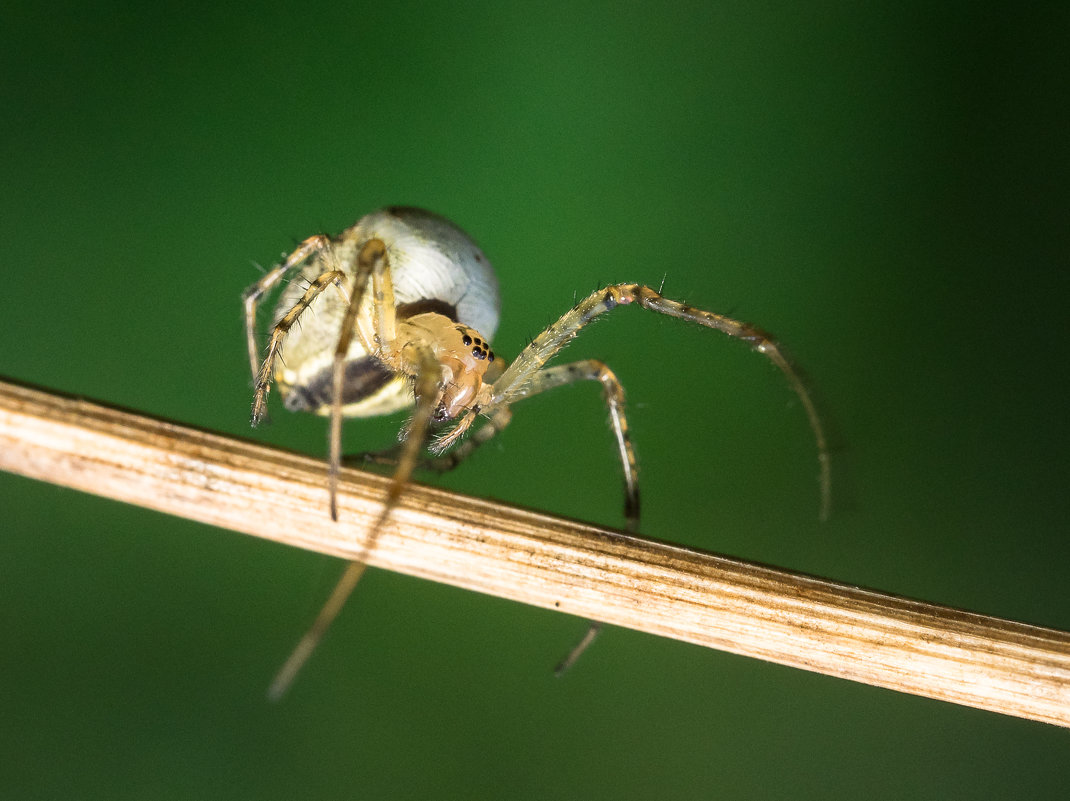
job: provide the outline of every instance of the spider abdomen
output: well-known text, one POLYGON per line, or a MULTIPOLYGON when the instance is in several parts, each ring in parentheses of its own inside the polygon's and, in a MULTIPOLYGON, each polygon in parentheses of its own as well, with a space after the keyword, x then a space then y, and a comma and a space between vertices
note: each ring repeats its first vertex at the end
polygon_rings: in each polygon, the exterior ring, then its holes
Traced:
MULTIPOLYGON (((281 292, 273 320, 276 324, 296 305, 311 282, 330 270, 340 270, 346 277, 316 296, 282 344, 274 376, 287 408, 327 414, 331 406, 333 357, 360 251, 364 244, 376 238, 384 243, 390 264, 395 306, 399 321, 423 312, 436 312, 491 339, 496 331, 500 312, 498 285, 491 264, 475 242, 452 222, 426 211, 408 207, 390 207, 370 213, 330 242, 330 246, 309 259, 296 278, 281 292)), ((375 346, 375 298, 370 286, 364 295, 357 318, 358 336, 354 336, 347 352, 343 389, 343 415, 356 417, 387 414, 413 404, 411 378, 379 362, 375 346)))

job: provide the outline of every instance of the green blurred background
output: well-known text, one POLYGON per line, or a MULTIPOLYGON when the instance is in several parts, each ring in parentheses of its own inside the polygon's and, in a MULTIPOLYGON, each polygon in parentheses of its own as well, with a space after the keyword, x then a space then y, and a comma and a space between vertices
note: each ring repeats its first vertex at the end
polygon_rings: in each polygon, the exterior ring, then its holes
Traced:
MULTIPOLYGON (((419 204, 455 219, 478 239, 499 270, 505 312, 494 350, 510 355, 593 286, 612 281, 662 282, 667 295, 754 321, 778 335, 810 375, 837 433, 834 518, 817 523, 816 459, 804 415, 777 370, 739 344, 665 318, 625 309, 589 330, 568 353, 606 359, 626 383, 643 474, 644 534, 866 586, 1047 626, 1070 629, 1067 422, 1070 135, 1066 4, 661 4, 341 3, 47 5, 13 1, 1 13, 0 374, 316 455, 325 452, 324 422, 275 410, 273 425, 252 433, 239 294, 284 252, 312 232, 335 232, 384 203, 419 204)), ((264 689, 341 570, 333 560, 3 474, 0 483, 0 798, 280 798, 1065 798, 1070 781, 1070 739, 1058 728, 907 696, 622 630, 610 630, 564 681, 549 670, 584 628, 573 618, 375 570, 282 705, 267 704, 264 689)), ((527 402, 508 432, 440 484, 614 527, 621 524, 618 471, 597 390, 578 386, 527 402)), ((349 449, 385 447, 400 423, 389 419, 348 425, 349 449)))

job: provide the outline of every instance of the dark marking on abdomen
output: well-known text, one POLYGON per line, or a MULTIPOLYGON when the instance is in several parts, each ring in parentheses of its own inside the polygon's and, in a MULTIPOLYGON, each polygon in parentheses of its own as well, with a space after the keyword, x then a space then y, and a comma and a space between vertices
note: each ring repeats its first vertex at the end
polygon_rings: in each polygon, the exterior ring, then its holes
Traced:
MULTIPOLYGON (((374 357, 365 357, 360 359, 347 361, 344 370, 342 401, 343 406, 368 398, 388 383, 395 375, 374 357)), ((290 387, 284 398, 284 406, 291 411, 315 411, 332 403, 332 368, 328 367, 320 371, 307 384, 290 387)))
POLYGON ((420 314, 429 313, 435 313, 444 315, 454 322, 457 322, 457 310, 455 306, 439 299, 423 299, 409 303, 397 304, 396 311, 398 319, 404 320, 420 314))

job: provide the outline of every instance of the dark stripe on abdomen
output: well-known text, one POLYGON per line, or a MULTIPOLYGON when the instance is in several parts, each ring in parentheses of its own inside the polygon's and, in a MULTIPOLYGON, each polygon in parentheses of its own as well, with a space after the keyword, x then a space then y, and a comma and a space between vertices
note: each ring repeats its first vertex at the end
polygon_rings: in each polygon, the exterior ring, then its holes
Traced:
MULTIPOLYGON (((375 358, 365 357, 360 359, 347 361, 344 370, 342 401, 343 406, 358 402, 371 396, 392 380, 394 374, 375 358)), ((332 403, 332 368, 327 367, 316 374, 307 384, 290 387, 284 398, 284 406, 291 411, 315 411, 332 403)))
POLYGON ((403 320, 423 313, 435 313, 444 315, 454 322, 458 322, 456 306, 438 299, 422 299, 409 303, 398 304, 396 308, 397 318, 403 320))

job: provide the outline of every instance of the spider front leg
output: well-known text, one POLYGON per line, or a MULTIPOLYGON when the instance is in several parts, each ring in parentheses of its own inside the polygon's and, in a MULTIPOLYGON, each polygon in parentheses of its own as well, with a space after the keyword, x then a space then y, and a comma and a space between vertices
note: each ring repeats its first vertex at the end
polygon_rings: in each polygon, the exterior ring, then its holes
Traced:
POLYGON ((696 323, 744 341, 776 365, 800 400, 808 419, 818 450, 820 494, 820 519, 827 519, 831 501, 831 484, 828 447, 823 427, 815 406, 800 375, 771 336, 753 325, 665 298, 653 289, 639 284, 615 284, 594 292, 539 335, 506 370, 495 386, 493 402, 507 404, 524 395, 525 385, 564 347, 588 324, 598 316, 617 307, 634 304, 646 309, 696 323))
POLYGON ((380 520, 373 529, 373 534, 395 504, 418 461, 439 393, 441 378, 439 363, 430 347, 419 341, 397 342, 397 315, 390 266, 385 246, 380 239, 371 239, 362 246, 358 256, 353 286, 336 347, 333 362, 329 444, 329 485, 331 516, 337 520, 337 476, 342 463, 341 446, 342 403, 346 360, 353 337, 360 335, 358 321, 364 293, 369 283, 373 286, 372 312, 376 358, 399 374, 414 373, 415 412, 399 454, 397 465, 380 520))
MULTIPOLYGON (((328 482, 330 513, 333 520, 337 520, 337 483, 341 460, 341 434, 345 364, 354 336, 360 336, 358 322, 366 288, 372 280, 373 273, 377 274, 373 288, 373 308, 377 298, 386 296, 386 291, 382 287, 385 280, 390 287, 389 294, 392 302, 393 294, 385 245, 380 239, 374 238, 364 243, 359 252, 354 276, 345 313, 343 317, 332 363, 332 385, 331 406, 329 414, 329 451, 328 482)), ((393 347, 393 333, 395 321, 395 312, 392 304, 388 311, 376 307, 373 312, 373 323, 377 326, 374 334, 377 348, 393 347)))
MULTIPOLYGON (((388 258, 383 241, 372 239, 365 243, 359 252, 353 285, 334 356, 330 435, 329 481, 331 514, 337 520, 337 478, 341 462, 342 393, 345 361, 354 335, 360 336, 357 320, 366 287, 371 282, 373 294, 372 313, 377 357, 400 373, 402 365, 415 366, 414 387, 416 406, 406 439, 402 444, 395 472, 380 515, 370 529, 364 548, 365 553, 371 549, 375 538, 406 485, 418 460, 440 391, 442 371, 432 349, 422 342, 398 343, 396 335, 396 311, 388 258)), ((276 700, 284 694, 341 610, 365 571, 366 565, 361 558, 350 562, 314 621, 277 674, 269 689, 269 697, 276 700)))

